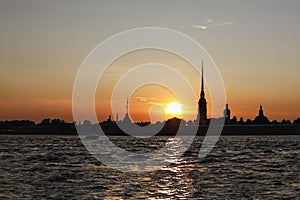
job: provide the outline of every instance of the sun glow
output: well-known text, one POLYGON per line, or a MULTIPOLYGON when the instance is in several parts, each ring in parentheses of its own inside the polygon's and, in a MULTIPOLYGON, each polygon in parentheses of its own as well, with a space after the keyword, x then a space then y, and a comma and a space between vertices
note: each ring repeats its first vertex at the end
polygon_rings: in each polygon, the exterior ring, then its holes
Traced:
POLYGON ((167 104, 167 106, 166 110, 165 110, 168 115, 179 117, 182 115, 182 109, 181 104, 180 104, 176 102, 172 102, 172 103, 167 104))

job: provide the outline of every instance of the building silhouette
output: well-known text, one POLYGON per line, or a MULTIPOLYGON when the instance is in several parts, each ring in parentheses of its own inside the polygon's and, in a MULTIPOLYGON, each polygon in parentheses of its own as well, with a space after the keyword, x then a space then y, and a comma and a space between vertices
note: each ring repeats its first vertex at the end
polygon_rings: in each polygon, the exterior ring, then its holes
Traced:
POLYGON ((270 123, 269 119, 265 116, 264 115, 262 107, 262 105, 260 105, 259 113, 257 117, 256 116, 253 122, 253 124, 268 124, 270 123))
POLYGON ((128 103, 128 99, 127 97, 126 107, 126 111, 124 119, 121 121, 124 123, 131 123, 131 120, 128 113, 128 106, 129 108, 128 103))
POLYGON ((231 112, 228 106, 228 104, 226 104, 226 106, 224 110, 224 112, 225 124, 230 124, 231 120, 230 122, 231 116, 231 112))
POLYGON ((198 102, 198 108, 197 123, 200 125, 206 125, 207 123, 207 103, 205 98, 204 85, 204 70, 203 72, 204 64, 202 60, 202 66, 201 83, 201 87, 200 98, 198 102))

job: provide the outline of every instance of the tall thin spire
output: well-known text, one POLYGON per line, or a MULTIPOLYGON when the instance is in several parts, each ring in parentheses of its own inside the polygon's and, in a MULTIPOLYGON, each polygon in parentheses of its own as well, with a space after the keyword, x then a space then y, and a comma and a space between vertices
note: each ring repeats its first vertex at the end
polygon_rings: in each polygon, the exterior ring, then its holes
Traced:
POLYGON ((202 125, 206 125, 207 123, 207 103, 205 98, 204 85, 204 62, 202 59, 202 69, 201 80, 202 84, 201 87, 200 98, 198 102, 198 112, 197 119, 199 124, 202 125))
POLYGON ((125 116, 122 122, 131 123, 131 120, 129 116, 128 109, 129 105, 128 104, 128 99, 127 97, 126 107, 126 111, 125 116))
POLYGON ((127 97, 126 108, 126 113, 128 113, 128 99, 127 97))
POLYGON ((203 77, 204 75, 203 70, 204 64, 202 59, 202 75, 201 73, 202 80, 201 91, 204 91, 204 84, 203 77))
POLYGON ((203 98, 205 97, 204 88, 204 63, 202 59, 202 67, 201 82, 201 92, 200 97, 203 98))

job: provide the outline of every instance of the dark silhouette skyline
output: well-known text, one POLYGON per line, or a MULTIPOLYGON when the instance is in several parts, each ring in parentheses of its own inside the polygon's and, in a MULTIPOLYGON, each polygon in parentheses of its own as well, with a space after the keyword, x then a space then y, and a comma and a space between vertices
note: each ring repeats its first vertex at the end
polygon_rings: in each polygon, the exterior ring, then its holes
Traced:
POLYGON ((200 98, 198 102, 198 110, 197 119, 196 123, 202 125, 206 125, 207 123, 207 102, 205 98, 204 85, 204 63, 202 60, 202 66, 201 83, 201 87, 200 98))
MULTIPOLYGON (((211 120, 225 119, 223 132, 227 134, 238 130, 242 133, 252 134, 263 133, 270 134, 270 129, 246 129, 248 130, 240 129, 232 129, 224 128, 227 126, 240 126, 263 125, 292 125, 292 122, 284 119, 280 122, 273 120, 272 123, 264 113, 261 103, 259 109, 258 114, 253 120, 247 119, 245 123, 242 116, 238 122, 236 115, 231 118, 231 111, 227 102, 223 113, 223 117, 207 119, 207 102, 205 97, 204 84, 204 63, 202 60, 201 88, 198 104, 198 112, 197 117, 194 121, 181 119, 174 117, 162 122, 156 122, 155 124, 151 124, 151 122, 133 122, 129 115, 129 101, 127 97, 126 102, 126 111, 123 120, 119 120, 119 116, 117 112, 116 117, 116 121, 112 121, 111 115, 108 116, 108 119, 101 122, 95 123, 100 125, 103 130, 109 134, 127 134, 119 128, 118 123, 129 125, 134 123, 140 126, 145 126, 149 125, 154 126, 164 124, 158 134, 172 134, 176 133, 180 125, 184 125, 185 127, 194 126, 198 126, 198 133, 203 134, 206 132, 206 128, 200 128, 204 126, 207 127, 210 123, 211 120)), ((52 133, 57 134, 76 134, 76 126, 91 126, 96 125, 88 120, 84 120, 82 124, 79 122, 74 122, 68 123, 63 120, 46 118, 37 124, 34 121, 26 120, 0 121, 0 133, 32 134, 36 133, 37 134, 41 133, 44 134, 52 133)), ((286 130, 292 134, 299 134, 300 130, 297 128, 286 130)), ((300 118, 298 118, 293 121, 293 125, 297 125, 300 124, 300 118)), ((286 134, 285 132, 271 129, 275 133, 286 134)))
MULTIPOLYGON (((231 111, 229 108, 229 104, 227 103, 223 112, 223 117, 225 120, 224 125, 279 125, 300 124, 300 118, 295 119, 292 123, 290 120, 282 119, 280 122, 276 120, 270 121, 266 115, 265 117, 262 105, 260 104, 258 115, 252 120, 248 118, 245 122, 243 117, 240 117, 239 122, 236 116, 231 117, 231 111)), ((174 117, 162 122, 156 122, 156 124, 169 123, 180 120, 180 122, 184 122, 184 124, 188 126, 209 125, 210 119, 207 118, 207 102, 205 97, 204 84, 204 63, 202 60, 201 88, 200 97, 198 103, 198 111, 197 118, 193 121, 190 120, 188 121, 174 117)), ((81 122, 74 122, 68 123, 63 120, 59 119, 55 119, 45 118, 40 123, 36 123, 31 120, 8 120, 0 121, 0 130, 7 130, 19 127, 50 126, 59 126, 61 127, 66 126, 71 127, 75 125, 81 125, 81 122)), ((141 126, 145 126, 152 123, 148 121, 142 122, 133 122, 129 115, 129 101, 127 97, 126 104, 126 111, 123 120, 119 120, 119 116, 117 112, 116 116, 116 120, 114 122, 111 118, 111 115, 109 115, 108 119, 98 123, 104 126, 108 125, 106 124, 115 125, 117 121, 119 123, 133 123, 137 124, 141 126)), ((85 125, 90 125, 93 123, 88 120, 84 120, 82 124, 85 125)))

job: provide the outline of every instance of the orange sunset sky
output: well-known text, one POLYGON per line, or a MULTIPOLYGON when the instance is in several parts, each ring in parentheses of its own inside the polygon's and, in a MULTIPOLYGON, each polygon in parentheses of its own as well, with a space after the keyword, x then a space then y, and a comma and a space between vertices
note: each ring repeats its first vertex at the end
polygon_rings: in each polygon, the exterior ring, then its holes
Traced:
MULTIPOLYGON (((0 23, 1 27, 0 44, 0 120, 27 119, 39 122, 44 118, 59 118, 72 122, 72 90, 77 71, 84 59, 92 49, 102 41, 114 34, 132 28, 153 26, 174 29, 190 36, 206 49, 218 67, 224 82, 228 102, 233 116, 253 119, 258 114, 259 104, 262 104, 265 114, 270 120, 293 119, 300 117, 300 61, 299 57, 300 47, 300 25, 299 1, 256 0, 250 1, 150 1, 62 1, 29 0, 25 1, 0 1, 0 23)), ((200 80, 190 65, 182 59, 170 53, 154 50, 142 50, 125 55, 113 62, 100 81, 95 95, 97 115, 100 121, 105 120, 110 115, 111 91, 120 77, 132 67, 149 62, 158 62, 172 67, 187 77, 195 91, 198 100, 200 89, 200 80)), ((134 121, 149 121, 152 114, 152 120, 162 120, 173 116, 165 112, 169 103, 179 101, 173 93, 166 88, 156 85, 148 85, 137 89, 129 99, 130 115, 134 121)), ((185 120, 195 119, 197 112, 197 102, 193 105, 183 105, 182 109, 189 117, 185 120)), ((119 118, 123 117, 126 107, 119 107, 119 118)), ((211 101, 207 87, 205 87, 209 110, 211 101)))

